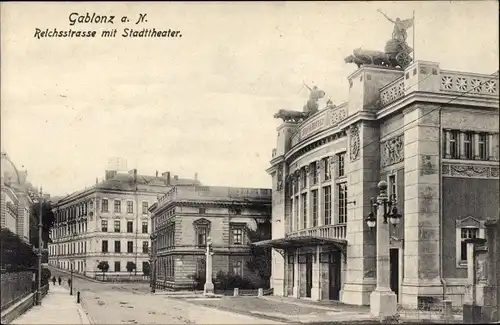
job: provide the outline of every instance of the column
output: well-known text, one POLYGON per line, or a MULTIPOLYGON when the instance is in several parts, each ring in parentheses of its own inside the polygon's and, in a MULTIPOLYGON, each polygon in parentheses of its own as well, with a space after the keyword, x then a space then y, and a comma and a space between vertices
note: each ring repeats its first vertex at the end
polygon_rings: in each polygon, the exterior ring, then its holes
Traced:
POLYGON ((481 159, 479 151, 479 138, 480 134, 476 132, 474 132, 473 135, 473 156, 475 160, 479 160, 481 159))
POLYGON ((300 289, 300 277, 299 258, 299 249, 296 249, 294 253, 294 266, 293 264, 294 270, 293 289, 293 297, 298 298, 301 296, 299 295, 300 289))
POLYGON ((317 162, 318 167, 318 202, 317 200, 318 206, 317 210, 318 214, 318 219, 317 217, 318 222, 317 226, 323 226, 324 224, 323 216, 324 212, 323 199, 323 188, 322 188, 324 169, 324 162, 325 161, 321 160, 317 162))
POLYGON ((302 194, 300 189, 301 187, 300 180, 299 183, 299 192, 297 198, 298 202, 298 206, 297 221, 297 226, 296 230, 298 230, 302 229, 303 222, 302 221, 304 217, 303 215, 302 202, 302 194))
POLYGON ((377 264, 376 269, 377 270, 376 275, 377 282, 376 289, 370 294, 370 309, 372 316, 382 319, 395 315, 397 310, 397 297, 390 287, 390 279, 389 240, 390 233, 389 230, 390 223, 384 223, 385 208, 385 204, 388 198, 387 193, 387 183, 383 182, 379 183, 380 194, 377 198, 378 205, 377 213, 376 236, 376 260, 377 264))
POLYGON ((322 299, 321 294, 321 271, 320 254, 321 246, 317 245, 319 246, 316 246, 315 255, 314 253, 315 261, 314 259, 312 274, 313 272, 312 278, 311 299, 316 301, 320 301, 322 299))
POLYGON ((309 164, 305 166, 306 176, 306 189, 307 197, 306 195, 307 205, 306 214, 305 218, 306 222, 306 228, 310 228, 312 225, 312 197, 310 189, 311 187, 312 181, 311 176, 312 178, 312 169, 309 164))
POLYGON ((490 161, 494 161, 498 160, 498 134, 490 133, 488 135, 488 139, 487 143, 488 147, 488 153, 489 159, 490 161))
POLYGON ((296 212, 297 212, 296 209, 295 203, 296 199, 292 189, 292 195, 291 202, 292 206, 291 221, 291 231, 294 231, 296 228, 296 218, 295 220, 296 212))
POLYGON ((457 141, 459 141, 458 145, 459 151, 459 155, 460 159, 464 159, 466 158, 465 153, 465 134, 464 132, 460 132, 457 141))
MULTIPOLYGON (((444 157, 449 159, 451 157, 450 150, 451 152, 450 145, 450 136, 451 130, 449 129, 444 129, 444 138, 443 140, 445 144, 445 150, 444 157)), ((458 142, 458 139, 457 140, 458 142)))

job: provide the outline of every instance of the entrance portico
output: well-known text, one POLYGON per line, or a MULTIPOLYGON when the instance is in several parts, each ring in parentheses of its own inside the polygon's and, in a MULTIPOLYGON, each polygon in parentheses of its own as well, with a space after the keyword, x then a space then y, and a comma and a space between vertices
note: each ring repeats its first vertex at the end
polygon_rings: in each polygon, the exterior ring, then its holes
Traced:
POLYGON ((314 300, 339 300, 339 294, 342 287, 343 278, 342 273, 345 269, 347 241, 342 239, 335 239, 307 236, 300 237, 289 237, 258 242, 254 244, 255 246, 271 247, 280 253, 285 261, 284 273, 283 277, 284 281, 284 295, 299 298, 304 298, 314 300))

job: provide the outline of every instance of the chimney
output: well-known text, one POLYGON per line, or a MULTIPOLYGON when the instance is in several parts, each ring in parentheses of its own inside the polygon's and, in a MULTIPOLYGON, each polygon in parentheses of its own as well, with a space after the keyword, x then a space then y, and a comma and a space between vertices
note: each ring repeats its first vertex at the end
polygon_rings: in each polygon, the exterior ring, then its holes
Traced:
POLYGON ((169 186, 170 186, 170 172, 164 172, 163 174, 162 172, 162 177, 165 178, 166 178, 166 185, 169 186))
POLYGON ((156 177, 158 177, 158 171, 156 171, 156 177))
POLYGON ((113 178, 117 175, 117 171, 115 170, 106 170, 105 175, 105 180, 108 180, 113 178))
POLYGON ((197 181, 198 181, 198 174, 196 171, 194 175, 194 180, 197 181))

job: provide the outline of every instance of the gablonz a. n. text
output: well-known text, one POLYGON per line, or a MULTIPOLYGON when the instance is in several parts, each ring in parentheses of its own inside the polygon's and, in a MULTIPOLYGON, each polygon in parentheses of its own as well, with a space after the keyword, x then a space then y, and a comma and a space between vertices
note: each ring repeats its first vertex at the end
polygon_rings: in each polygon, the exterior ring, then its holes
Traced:
POLYGON ((91 23, 102 24, 114 24, 114 20, 115 16, 113 15, 99 15, 95 13, 90 14, 89 12, 85 13, 85 15, 77 13, 78 12, 74 12, 69 15, 69 25, 72 26, 78 23, 88 23, 93 24, 91 23))

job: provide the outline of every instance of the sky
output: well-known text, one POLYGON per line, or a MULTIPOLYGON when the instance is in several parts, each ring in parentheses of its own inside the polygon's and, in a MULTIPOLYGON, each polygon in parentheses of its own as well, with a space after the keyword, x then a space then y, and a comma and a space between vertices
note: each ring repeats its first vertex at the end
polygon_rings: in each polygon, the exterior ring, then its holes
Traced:
MULTIPOLYGON (((415 50, 417 60, 439 62, 442 69, 491 74, 498 70, 498 3, 494 1, 472 1, 458 2, 431 1, 427 2, 185 2, 136 2, 110 3, 63 2, 55 3, 1 2, 1 146, 20 170, 27 169, 29 181, 52 195, 64 195, 94 184, 96 177, 102 180, 109 158, 116 157, 126 158, 128 169, 137 168, 140 174, 152 175, 168 171, 181 177, 193 177, 196 171, 202 184, 211 185, 271 188, 271 178, 266 172, 276 140, 276 128, 281 122, 272 116, 280 109, 301 110, 309 96, 302 82, 318 86, 326 92, 323 102, 330 98, 336 105, 346 101, 348 93, 347 76, 357 69, 355 65, 344 63, 344 59, 356 48, 383 50, 385 43, 391 36, 393 26, 376 9, 381 10, 392 18, 410 19, 415 10, 415 50), (86 30, 102 31, 117 27, 117 38, 73 39, 34 39, 35 28, 86 30), (133 39, 119 37, 124 28, 150 28, 180 30, 182 38, 133 39), (74 12, 116 16, 114 24, 69 24, 69 15, 74 12), (147 14, 147 23, 134 25, 140 14, 147 14), (129 17, 130 23, 120 23, 121 16, 129 17)), ((408 43, 413 44, 413 30, 408 30, 408 43)))

